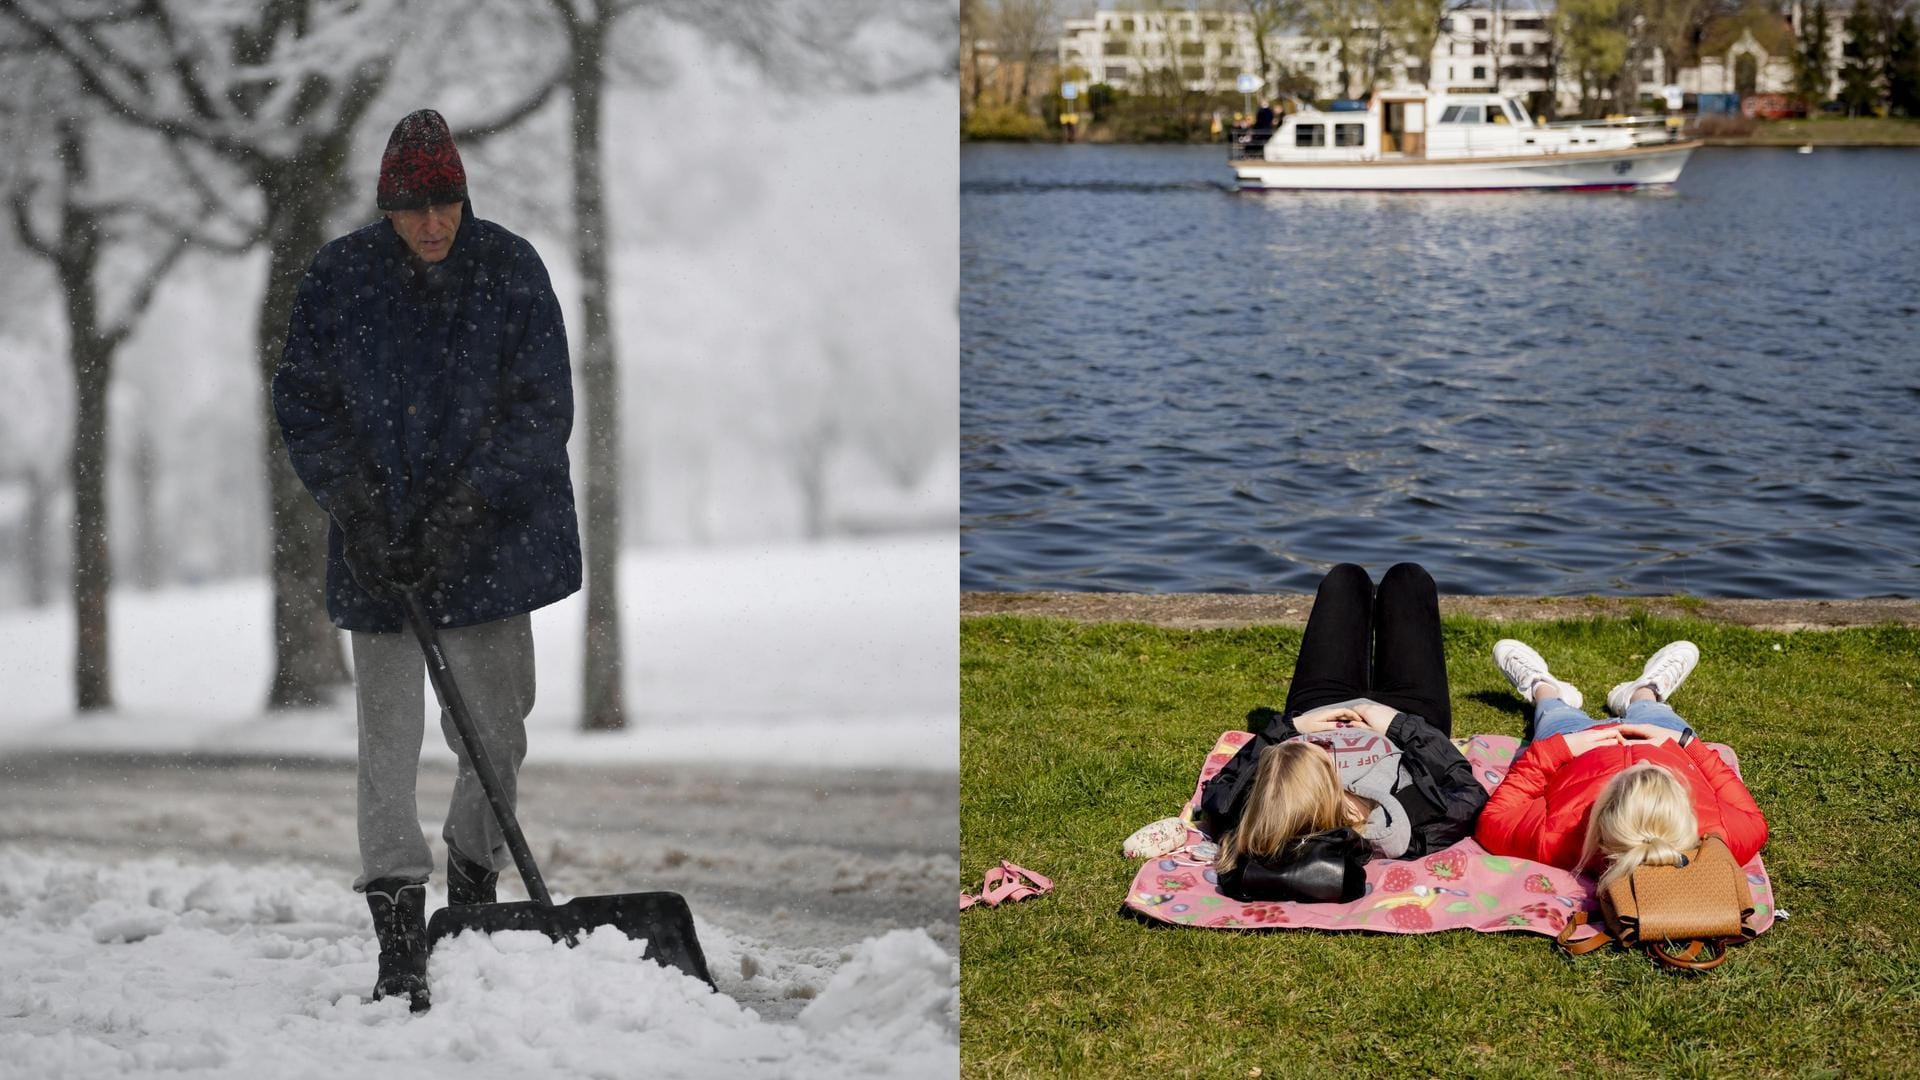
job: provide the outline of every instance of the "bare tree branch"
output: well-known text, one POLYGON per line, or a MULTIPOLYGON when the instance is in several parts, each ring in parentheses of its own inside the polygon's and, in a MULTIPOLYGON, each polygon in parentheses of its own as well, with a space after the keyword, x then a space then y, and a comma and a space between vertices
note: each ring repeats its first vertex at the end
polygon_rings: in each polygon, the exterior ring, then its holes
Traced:
POLYGON ((190 108, 201 118, 210 121, 217 119, 217 111, 210 94, 200 79, 192 61, 191 50, 181 37, 164 0, 144 0, 139 9, 152 17, 166 42, 168 52, 172 59, 172 69, 182 88, 190 108))
POLYGON ((139 86, 145 84, 136 67, 88 35, 75 33, 75 23, 41 15, 20 0, 0 0, 0 14, 10 15, 62 59, 87 91, 118 115, 139 126, 165 134, 192 138, 233 159, 253 163, 263 157, 255 147, 230 137, 204 122, 159 114, 132 99, 124 89, 102 73, 117 72, 120 78, 139 86))
POLYGON ((99 335, 108 350, 117 350, 136 325, 150 303, 153 292, 179 259, 193 243, 186 234, 176 234, 164 254, 149 267, 148 271, 134 286, 127 299, 120 318, 110 323, 99 335))
POLYGON ((489 136, 514 126, 546 104, 562 83, 563 66, 544 79, 538 88, 520 101, 487 118, 467 124, 453 130, 452 134, 456 142, 489 136))
POLYGON ((15 192, 11 202, 11 210, 20 243, 31 252, 49 261, 56 261, 57 257, 53 247, 33 230, 29 202, 34 186, 30 184, 15 192))
POLYGON ((222 217, 245 237, 243 251, 264 239, 266 223, 245 221, 215 189, 210 181, 191 160, 180 143, 171 139, 162 141, 175 167, 200 199, 203 208, 222 217))

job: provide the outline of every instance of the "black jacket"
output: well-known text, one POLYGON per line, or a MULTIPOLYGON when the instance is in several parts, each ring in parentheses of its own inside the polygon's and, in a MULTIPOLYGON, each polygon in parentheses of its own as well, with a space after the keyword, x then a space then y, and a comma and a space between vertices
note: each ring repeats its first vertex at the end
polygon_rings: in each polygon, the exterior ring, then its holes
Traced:
MULTIPOLYGON (((1413 834, 1404 858, 1416 858, 1441 850, 1470 835, 1489 795, 1473 775, 1470 764, 1449 739, 1421 717, 1403 712, 1395 715, 1385 736, 1402 751, 1401 772, 1394 786, 1394 796, 1403 804, 1413 834)), ((1210 837, 1218 838, 1238 824, 1260 754, 1267 747, 1299 735, 1291 717, 1260 708, 1249 715, 1249 726, 1256 734, 1202 789, 1198 821, 1210 837)))
POLYGON ((315 499, 336 519, 330 529, 326 600, 334 624, 355 631, 398 631, 403 624, 397 603, 362 589, 344 565, 342 507, 369 501, 395 543, 415 531, 422 517, 458 481, 485 499, 484 519, 465 533, 433 592, 423 598, 431 619, 443 626, 472 625, 526 612, 566 597, 581 585, 581 555, 566 445, 572 422, 571 376, 561 312, 542 262, 530 244, 496 224, 472 217, 469 203, 448 256, 428 269, 414 262, 394 228, 384 219, 325 245, 300 284, 272 397, 293 467, 315 499))

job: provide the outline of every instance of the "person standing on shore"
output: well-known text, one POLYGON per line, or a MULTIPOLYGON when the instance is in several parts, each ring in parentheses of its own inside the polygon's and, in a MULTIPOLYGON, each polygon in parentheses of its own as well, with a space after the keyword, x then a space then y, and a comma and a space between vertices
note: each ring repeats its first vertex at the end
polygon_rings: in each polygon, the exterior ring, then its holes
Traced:
MULTIPOLYGON (((581 554, 566 444, 572 425, 571 376, 562 314, 542 261, 527 240, 473 215, 463 165, 445 119, 425 108, 399 120, 382 156, 376 200, 384 218, 322 247, 300 284, 271 396, 293 468, 329 518, 326 600, 331 621, 351 632, 358 721, 358 832, 362 871, 353 887, 366 895, 381 949, 374 999, 404 995, 415 1012, 427 1009, 425 895, 433 857, 419 826, 415 787, 424 730, 423 657, 404 624, 401 593, 414 591, 437 628, 449 663, 512 802, 535 688, 530 612, 575 592, 581 585, 581 554)), ((451 720, 443 711, 441 727, 460 765, 444 830, 449 904, 494 903, 498 869, 511 863, 502 833, 451 720)))

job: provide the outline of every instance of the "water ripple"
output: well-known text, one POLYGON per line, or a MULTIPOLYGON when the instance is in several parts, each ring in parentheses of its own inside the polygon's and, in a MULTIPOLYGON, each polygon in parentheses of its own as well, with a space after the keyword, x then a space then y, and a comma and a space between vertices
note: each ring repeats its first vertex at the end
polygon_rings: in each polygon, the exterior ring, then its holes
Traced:
POLYGON ((972 589, 1303 591, 1334 561, 1424 561, 1449 592, 1843 597, 1920 594, 1920 379, 1920 184, 1920 151, 1701 151, 1674 192, 1660 196, 1237 196, 1212 149, 974 147, 962 155, 962 586, 972 589))

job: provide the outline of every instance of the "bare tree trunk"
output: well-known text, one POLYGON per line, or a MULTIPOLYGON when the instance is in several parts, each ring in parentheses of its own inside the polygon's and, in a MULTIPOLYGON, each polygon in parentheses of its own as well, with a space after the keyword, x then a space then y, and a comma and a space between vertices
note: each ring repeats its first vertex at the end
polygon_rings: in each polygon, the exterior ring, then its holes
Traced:
POLYGON ((604 23, 581 20, 569 23, 572 51, 567 80, 572 110, 572 159, 575 246, 582 280, 582 364, 587 419, 585 525, 587 603, 583 679, 583 729, 616 730, 626 727, 621 657, 622 653, 618 570, 621 544, 619 381, 614 361, 606 219, 601 170, 601 104, 604 23))
MULTIPOLYGON (((75 374, 76 414, 70 465, 74 498, 72 586, 75 609, 75 681, 77 706, 82 712, 112 708, 107 600, 111 582, 105 490, 107 422, 107 395, 111 372, 111 352, 91 333, 77 336, 71 346, 75 374)), ((92 291, 84 288, 68 288, 70 323, 76 331, 92 325, 92 291)))
MULTIPOLYGON (((292 469, 269 395, 264 395, 271 511, 274 612, 275 671, 269 694, 268 708, 304 707, 321 703, 330 689, 346 684, 348 677, 339 644, 324 607, 326 532, 325 516, 292 469)), ((323 154, 263 166, 257 181, 266 195, 269 272, 256 332, 263 384, 268 387, 282 355, 295 292, 313 256, 326 239, 324 213, 337 186, 341 156, 323 154)))
POLYGON ((53 570, 50 564, 49 521, 52 510, 53 485, 36 469, 29 469, 26 475, 28 487, 28 507, 24 524, 23 555, 27 603, 34 608, 44 607, 51 601, 50 582, 53 570))
POLYGON ((159 481, 152 427, 147 417, 142 416, 136 428, 133 462, 134 480, 133 486, 135 533, 132 567, 133 583, 140 589, 153 590, 162 580, 161 555, 162 549, 156 491, 159 481))
MULTIPOLYGON (((75 611, 75 687, 77 708, 84 712, 112 708, 107 604, 111 578, 106 522, 105 479, 107 403, 114 347, 102 331, 94 281, 102 238, 96 213, 69 202, 62 209, 58 247, 51 250, 67 310, 70 361, 75 381, 75 420, 68 462, 73 493, 71 589, 75 611)), ((59 125, 59 153, 67 192, 85 190, 89 178, 80 124, 68 120, 59 125)))

